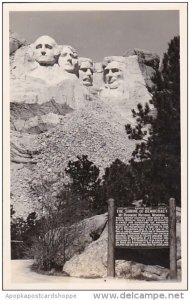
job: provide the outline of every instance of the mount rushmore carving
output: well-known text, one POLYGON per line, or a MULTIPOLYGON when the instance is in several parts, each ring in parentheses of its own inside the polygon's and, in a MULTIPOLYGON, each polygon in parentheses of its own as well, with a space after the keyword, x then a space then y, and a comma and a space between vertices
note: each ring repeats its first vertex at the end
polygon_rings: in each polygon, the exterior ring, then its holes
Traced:
POLYGON ((32 45, 22 44, 17 50, 11 51, 10 62, 10 112, 11 134, 11 200, 18 214, 25 215, 34 209, 35 201, 28 182, 37 176, 44 177, 51 169, 51 173, 64 170, 69 160, 76 159, 77 155, 88 155, 89 160, 93 161, 102 171, 118 158, 125 163, 127 163, 135 146, 135 142, 128 139, 125 130, 125 124, 134 122, 131 111, 139 102, 143 105, 151 99, 151 95, 149 91, 153 86, 152 78, 159 66, 159 57, 146 51, 136 50, 127 53, 123 56, 107 56, 100 62, 95 62, 90 58, 80 57, 75 49, 68 45, 58 45, 54 39, 48 36, 41 36, 32 45))
MULTIPOLYGON (((72 46, 66 45, 58 45, 54 39, 48 36, 41 36, 32 44, 26 47, 25 46, 24 61, 24 66, 18 65, 17 64, 15 72, 16 77, 21 77, 29 75, 30 76, 39 78, 46 81, 48 73, 49 74, 57 72, 60 81, 70 73, 79 78, 81 83, 85 86, 93 86, 93 77, 94 73, 99 73, 102 80, 102 88, 109 89, 113 91, 117 89, 124 90, 123 81, 127 82, 126 72, 127 66, 127 57, 115 56, 106 57, 102 63, 94 63, 91 58, 78 57, 77 51, 72 46), (19 75, 19 69, 23 70, 19 75)), ((15 62, 17 59, 17 52, 15 56, 15 62)), ((47 83, 51 83, 50 78, 47 83)), ((54 83, 52 75, 52 84, 54 83)))
MULTIPOLYGON (((143 74, 139 62, 139 56, 135 53, 125 56, 113 56, 105 57, 102 62, 93 62, 91 58, 78 57, 77 51, 71 46, 67 45, 58 45, 54 39, 48 36, 41 36, 31 45, 22 47, 15 52, 11 70, 11 102, 18 103, 42 104, 52 99, 61 105, 64 103, 73 109, 77 109, 85 106, 87 101, 95 98, 112 106, 117 107, 121 106, 122 110, 126 114, 140 102, 143 104, 149 101, 151 97, 146 87, 146 83, 152 84, 151 79, 152 75, 158 67, 155 63, 153 68, 149 69, 142 64, 145 70, 143 74)), ((152 54, 152 60, 157 61, 158 57, 152 54)))

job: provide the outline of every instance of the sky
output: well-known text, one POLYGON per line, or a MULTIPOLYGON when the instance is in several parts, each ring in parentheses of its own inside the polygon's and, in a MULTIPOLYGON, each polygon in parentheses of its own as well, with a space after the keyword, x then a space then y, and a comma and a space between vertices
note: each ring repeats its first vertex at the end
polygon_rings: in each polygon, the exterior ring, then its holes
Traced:
POLYGON ((59 45, 65 44, 73 46, 77 51, 79 56, 87 57, 91 58, 95 61, 102 61, 105 56, 116 55, 122 55, 127 51, 136 48, 147 50, 158 54, 162 59, 163 53, 167 51, 169 41, 175 36, 179 34, 179 11, 171 11, 163 10, 161 11, 75 11, 69 12, 64 11, 40 12, 10 12, 10 30, 17 33, 29 43, 33 43, 40 35, 48 35, 54 38, 59 45))

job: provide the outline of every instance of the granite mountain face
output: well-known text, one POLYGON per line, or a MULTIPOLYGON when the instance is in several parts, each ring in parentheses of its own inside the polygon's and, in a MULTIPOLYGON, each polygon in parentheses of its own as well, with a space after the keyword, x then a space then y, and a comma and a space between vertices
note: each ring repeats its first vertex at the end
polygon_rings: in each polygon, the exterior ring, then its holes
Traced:
POLYGON ((135 141, 128 139, 124 128, 127 123, 134 123, 131 111, 139 102, 143 105, 151 100, 151 90, 154 86, 152 79, 159 66, 159 57, 146 51, 137 49, 127 52, 122 56, 112 56, 106 57, 100 62, 93 62, 91 58, 78 57, 77 51, 70 45, 58 45, 55 40, 48 36, 43 36, 39 38, 31 45, 18 39, 17 46, 12 46, 12 36, 10 36, 11 51, 10 56, 10 113, 11 135, 11 200, 18 216, 25 216, 38 207, 38 197, 32 193, 30 183, 47 175, 55 176, 59 172, 63 172, 70 160, 76 160, 78 155, 85 155, 100 168, 100 176, 104 175, 104 169, 109 166, 116 158, 127 164, 135 147, 135 141))

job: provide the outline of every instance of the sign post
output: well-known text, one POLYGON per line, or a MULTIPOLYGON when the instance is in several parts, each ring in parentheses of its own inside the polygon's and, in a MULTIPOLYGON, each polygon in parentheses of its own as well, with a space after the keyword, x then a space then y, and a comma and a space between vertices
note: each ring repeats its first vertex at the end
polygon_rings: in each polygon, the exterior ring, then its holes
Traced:
POLYGON ((177 279, 177 253, 176 234, 176 207, 175 200, 174 198, 170 198, 169 201, 169 223, 170 231, 169 229, 170 234, 169 235, 170 253, 170 278, 173 279, 177 279))
POLYGON ((108 277, 115 277, 115 214, 114 199, 109 199, 108 202, 108 249, 107 274, 108 277))

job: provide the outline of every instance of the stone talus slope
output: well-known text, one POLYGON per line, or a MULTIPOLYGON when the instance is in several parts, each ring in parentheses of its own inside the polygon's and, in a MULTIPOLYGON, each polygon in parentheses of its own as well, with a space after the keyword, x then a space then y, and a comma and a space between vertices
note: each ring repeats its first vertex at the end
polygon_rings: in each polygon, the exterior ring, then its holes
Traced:
POLYGON ((126 163, 131 156, 131 154, 134 148, 134 141, 129 140, 125 131, 124 125, 127 124, 127 119, 122 117, 110 108, 102 103, 93 102, 89 102, 85 108, 66 115, 63 119, 63 124, 56 127, 56 129, 52 130, 45 134, 45 133, 38 136, 39 144, 43 145, 43 149, 42 152, 38 158, 39 161, 36 167, 40 173, 46 173, 49 168, 53 172, 62 171, 67 165, 69 160, 76 160, 78 155, 88 155, 88 159, 92 161, 100 168, 103 174, 103 169, 107 167, 117 158, 126 163))
POLYGON ((100 176, 104 175, 104 169, 109 166, 115 159, 119 159, 125 163, 127 163, 135 146, 135 141, 129 140, 125 131, 124 125, 129 121, 109 106, 100 102, 92 101, 87 104, 85 108, 74 111, 64 116, 61 125, 57 125, 55 129, 50 129, 48 132, 35 135, 17 133, 17 144, 20 136, 20 143, 24 145, 26 149, 33 147, 36 152, 32 157, 29 164, 18 164, 12 163, 11 170, 11 187, 13 198, 13 202, 19 211, 16 213, 21 214, 25 211, 31 212, 34 209, 38 199, 32 192, 29 183, 37 179, 39 181, 43 176, 47 177, 47 175, 53 176, 60 172, 64 172, 69 160, 76 160, 78 155, 87 155, 89 160, 93 162, 96 166, 100 168, 100 176), (26 144, 28 138, 29 142, 26 144), (23 203, 25 203, 23 208, 23 203))

